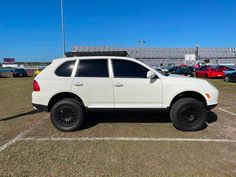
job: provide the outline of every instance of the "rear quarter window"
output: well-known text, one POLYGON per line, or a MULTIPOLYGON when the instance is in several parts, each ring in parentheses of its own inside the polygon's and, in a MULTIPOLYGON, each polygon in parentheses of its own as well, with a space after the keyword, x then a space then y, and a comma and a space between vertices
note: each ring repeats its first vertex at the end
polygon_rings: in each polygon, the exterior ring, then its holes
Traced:
POLYGON ((64 77, 71 77, 72 72, 75 64, 75 60, 71 61, 68 61, 62 64, 56 69, 55 73, 57 76, 64 77))

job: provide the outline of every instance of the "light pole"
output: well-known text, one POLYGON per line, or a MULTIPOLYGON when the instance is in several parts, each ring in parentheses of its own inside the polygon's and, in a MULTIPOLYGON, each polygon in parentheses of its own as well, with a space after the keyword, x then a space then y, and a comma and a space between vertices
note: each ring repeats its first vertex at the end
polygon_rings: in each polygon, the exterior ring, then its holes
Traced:
POLYGON ((144 48, 144 44, 147 42, 143 40, 139 40, 138 42, 142 48, 143 46, 144 48))
POLYGON ((62 31, 62 45, 63 53, 63 57, 65 57, 65 38, 64 23, 64 0, 61 0, 61 23, 62 27, 61 25, 62 31))

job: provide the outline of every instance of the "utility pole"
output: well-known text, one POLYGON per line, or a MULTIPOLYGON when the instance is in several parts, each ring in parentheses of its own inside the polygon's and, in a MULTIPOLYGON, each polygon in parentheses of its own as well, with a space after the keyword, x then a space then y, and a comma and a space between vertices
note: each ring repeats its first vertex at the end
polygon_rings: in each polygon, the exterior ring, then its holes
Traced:
POLYGON ((199 62, 199 50, 200 46, 198 44, 196 47, 195 56, 197 61, 199 62))
POLYGON ((62 35, 62 45, 63 53, 63 57, 65 57, 65 38, 64 23, 64 0, 61 0, 61 21, 62 35))

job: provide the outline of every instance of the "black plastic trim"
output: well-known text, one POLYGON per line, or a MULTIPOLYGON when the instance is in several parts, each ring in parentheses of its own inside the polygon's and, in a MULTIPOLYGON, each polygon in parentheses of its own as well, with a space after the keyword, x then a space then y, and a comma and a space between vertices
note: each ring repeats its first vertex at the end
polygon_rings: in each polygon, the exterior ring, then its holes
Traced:
POLYGON ((32 104, 37 110, 45 112, 48 112, 48 106, 37 104, 32 103, 32 104))
POLYGON ((212 105, 207 106, 207 110, 209 111, 216 107, 218 105, 216 104, 212 105))
POLYGON ((169 108, 90 108, 86 107, 86 111, 89 112, 121 112, 121 113, 129 112, 133 113, 132 112, 142 113, 142 112, 159 113, 167 113, 169 112, 169 108))

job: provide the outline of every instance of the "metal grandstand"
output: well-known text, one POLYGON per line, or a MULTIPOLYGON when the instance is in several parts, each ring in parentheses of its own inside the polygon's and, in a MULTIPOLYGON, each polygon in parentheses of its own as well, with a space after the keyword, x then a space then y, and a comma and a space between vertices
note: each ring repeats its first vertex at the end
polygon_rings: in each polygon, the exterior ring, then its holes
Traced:
POLYGON ((79 46, 76 51, 66 53, 67 56, 83 56, 83 54, 90 55, 94 55, 101 54, 99 55, 120 56, 125 56, 125 55, 130 57, 135 58, 149 65, 158 65, 162 64, 165 65, 176 64, 174 65, 185 63, 185 56, 191 54, 197 55, 197 61, 202 63, 207 61, 211 64, 236 64, 236 48, 179 48, 135 48, 113 47, 109 47, 105 46, 103 47, 83 46, 79 46))

